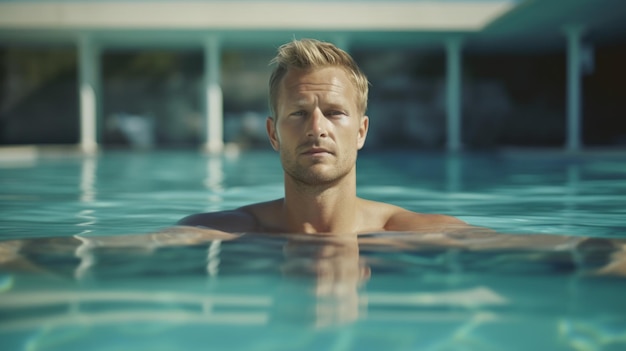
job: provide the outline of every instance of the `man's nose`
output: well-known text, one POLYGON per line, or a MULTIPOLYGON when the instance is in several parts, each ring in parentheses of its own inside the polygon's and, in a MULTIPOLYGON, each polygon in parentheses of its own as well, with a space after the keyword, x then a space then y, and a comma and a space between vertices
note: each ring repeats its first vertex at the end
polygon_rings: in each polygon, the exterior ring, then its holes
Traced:
POLYGON ((326 124, 327 120, 321 110, 316 108, 311 115, 308 122, 307 131, 307 136, 316 138, 319 137, 327 137, 327 129, 326 124))

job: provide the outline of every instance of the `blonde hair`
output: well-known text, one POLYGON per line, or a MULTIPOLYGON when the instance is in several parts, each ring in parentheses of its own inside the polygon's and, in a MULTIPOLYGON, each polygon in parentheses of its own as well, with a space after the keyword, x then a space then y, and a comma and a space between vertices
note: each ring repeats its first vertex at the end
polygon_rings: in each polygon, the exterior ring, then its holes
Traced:
POLYGON ((269 64, 276 64, 269 81, 269 102, 272 118, 276 118, 277 101, 278 97, 280 83, 290 68, 307 69, 312 69, 332 66, 344 69, 348 74, 354 85, 357 90, 357 105, 360 114, 364 115, 367 108, 367 104, 369 83, 366 76, 363 74, 351 56, 331 43, 323 42, 313 39, 304 39, 300 40, 294 40, 279 47, 276 57, 271 60, 269 64))

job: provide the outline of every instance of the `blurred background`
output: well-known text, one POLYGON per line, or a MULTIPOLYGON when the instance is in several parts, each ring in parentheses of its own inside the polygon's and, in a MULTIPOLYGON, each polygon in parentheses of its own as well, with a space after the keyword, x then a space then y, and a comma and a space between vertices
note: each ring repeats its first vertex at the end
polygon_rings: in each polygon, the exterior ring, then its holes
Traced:
POLYGON ((624 148, 626 141, 626 2, 621 0, 414 0, 314 1, 284 0, 210 1, 116 1, 98 0, 84 1, 0 1, 0 146, 27 145, 69 145, 88 151, 104 148, 184 148, 220 151, 225 148, 252 149, 270 148, 265 132, 270 61, 278 46, 294 38, 313 38, 332 42, 351 53, 371 81, 369 110, 371 127, 366 150, 397 148, 447 150, 519 147, 550 147, 577 150, 585 148, 624 148))

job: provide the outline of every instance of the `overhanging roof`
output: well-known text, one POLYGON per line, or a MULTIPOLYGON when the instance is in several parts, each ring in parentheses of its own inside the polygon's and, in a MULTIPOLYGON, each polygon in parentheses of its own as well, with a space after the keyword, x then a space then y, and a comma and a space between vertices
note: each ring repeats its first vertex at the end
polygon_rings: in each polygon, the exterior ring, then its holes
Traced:
POLYGON ((326 30, 437 31, 473 31, 478 30, 513 7, 513 0, 496 1, 337 1, 331 2, 309 1, 149 1, 119 2, 115 1, 79 2, 18 2, 0 3, 0 29, 45 29, 49 30, 72 29, 116 29, 227 30, 326 30))
POLYGON ((580 25, 584 27, 585 38, 595 43, 626 43, 626 2, 622 0, 374 0, 275 0, 271 1, 251 0, 204 0, 188 1, 148 0, 119 1, 107 0, 66 1, 40 0, 0 0, 0 44, 75 44, 79 34, 89 34, 98 43, 106 46, 161 47, 166 46, 201 47, 208 35, 218 33, 224 46, 271 48, 295 37, 315 37, 323 40, 336 41, 344 34, 351 46, 386 47, 423 47, 429 45, 440 47, 443 40, 451 35, 463 35, 465 49, 498 50, 551 50, 565 45, 563 27, 569 25, 580 25))

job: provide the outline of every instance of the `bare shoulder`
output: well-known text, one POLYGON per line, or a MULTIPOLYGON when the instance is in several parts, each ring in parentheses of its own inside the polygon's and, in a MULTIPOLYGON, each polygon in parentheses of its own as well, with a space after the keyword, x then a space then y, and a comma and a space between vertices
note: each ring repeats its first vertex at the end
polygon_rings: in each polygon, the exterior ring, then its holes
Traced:
POLYGON ((272 219, 276 218, 276 212, 281 199, 271 201, 252 204, 231 210, 207 213, 201 213, 188 216, 180 220, 177 224, 187 226, 196 226, 209 228, 231 233, 260 232, 264 232, 273 227, 272 219))
POLYGON ((258 224, 256 218, 249 212, 242 208, 239 209, 215 212, 203 213, 194 214, 183 218, 177 222, 177 225, 203 227, 231 233, 241 233, 254 231, 258 230, 258 224))
POLYGON ((441 214, 429 214, 413 212, 399 207, 394 206, 390 209, 390 213, 387 222, 385 226, 385 230, 390 231, 420 231, 424 230, 429 231, 440 231, 449 228, 459 228, 459 226, 466 226, 467 224, 463 221, 455 217, 441 214))
POLYGON ((435 214, 427 214, 410 211, 398 206, 386 203, 362 199, 360 199, 363 216, 364 225, 367 231, 375 231, 379 230, 388 231, 407 231, 414 232, 423 231, 442 230, 446 228, 464 226, 468 224, 454 217, 445 215, 435 214))

